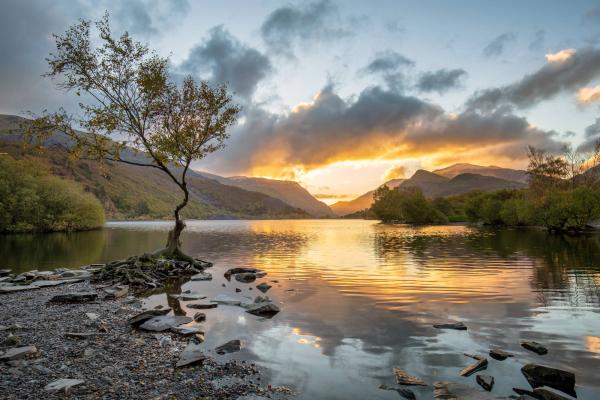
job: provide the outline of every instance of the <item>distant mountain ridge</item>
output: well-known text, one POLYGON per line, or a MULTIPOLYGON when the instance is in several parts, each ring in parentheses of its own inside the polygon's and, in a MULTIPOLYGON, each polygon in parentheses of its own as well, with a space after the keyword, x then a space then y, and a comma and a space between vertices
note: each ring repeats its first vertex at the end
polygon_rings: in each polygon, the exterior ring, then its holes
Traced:
MULTIPOLYGON (((475 191, 492 191, 504 189, 517 189, 526 187, 527 171, 517 170, 492 166, 488 167, 464 163, 454 165, 431 172, 421 169, 416 171, 409 179, 401 180, 395 187, 399 190, 414 187, 419 188, 427 198, 432 198, 453 196, 475 191), (503 176, 511 179, 502 178, 503 176)), ((350 201, 339 202, 329 206, 339 217, 367 209, 372 205, 374 189, 350 201)), ((387 181, 386 185, 391 186, 387 181)))

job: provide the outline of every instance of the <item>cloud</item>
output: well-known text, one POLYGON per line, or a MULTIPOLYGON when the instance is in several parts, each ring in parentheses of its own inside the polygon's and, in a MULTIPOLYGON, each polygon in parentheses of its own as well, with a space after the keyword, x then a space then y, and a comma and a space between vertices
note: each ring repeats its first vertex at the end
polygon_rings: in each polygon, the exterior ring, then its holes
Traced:
POLYGON ((437 92, 441 94, 449 90, 460 86, 462 79, 468 75, 464 69, 439 69, 439 70, 423 73, 420 77, 416 85, 417 89, 423 92, 437 92))
POLYGON ((267 16, 260 29, 261 36, 270 50, 279 55, 294 58, 294 48, 299 44, 318 41, 329 41, 351 35, 349 31, 343 28, 338 15, 338 10, 334 3, 328 0, 322 0, 298 6, 289 5, 276 9, 267 16))
POLYGON ((503 54, 507 45, 512 42, 516 41, 516 34, 508 32, 510 33, 505 33, 498 36, 485 46, 483 50, 483 55, 487 57, 499 56, 503 54))
POLYGON ((189 10, 190 6, 187 0, 172 0, 168 1, 158 0, 129 0, 125 2, 114 2, 115 8, 113 13, 114 21, 120 26, 126 27, 129 32, 134 35, 154 36, 159 34, 165 30, 172 27, 175 23, 179 23, 189 10))
POLYGON ((587 152, 594 151, 600 142, 600 118, 596 118, 595 122, 585 128, 585 140, 578 146, 577 150, 581 152, 587 152))
POLYGON ((359 72, 380 76, 381 76, 388 86, 389 87, 396 90, 400 90, 406 86, 405 82, 407 80, 404 72, 402 69, 414 66, 414 61, 401 54, 394 51, 377 52, 371 62, 359 72))
POLYGON ((541 101, 549 99, 563 92, 573 91, 587 84, 594 79, 600 76, 600 49, 587 47, 579 50, 561 62, 549 62, 538 70, 525 76, 519 81, 507 86, 477 91, 466 103, 468 109, 488 111, 503 107, 517 107, 523 109, 529 108, 541 101))
POLYGON ((540 50, 542 48, 545 41, 546 32, 543 30, 539 30, 535 32, 533 40, 530 42, 528 48, 532 51, 540 50))
POLYGON ((545 55, 546 60, 550 63, 562 63, 572 58, 576 53, 576 49, 572 48, 568 48, 555 53, 549 53, 545 55))
POLYGON ((365 160, 395 160, 414 157, 427 157, 433 164, 439 159, 451 157, 456 161, 466 153, 474 160, 525 160, 525 148, 529 144, 558 152, 563 145, 555 132, 541 130, 534 127, 524 118, 503 112, 485 114, 469 111, 456 115, 447 113, 440 107, 412 96, 404 95, 397 91, 376 86, 365 89, 355 97, 344 99, 337 94, 333 86, 328 85, 319 92, 312 102, 295 107, 293 112, 281 115, 271 113, 259 108, 250 109, 243 124, 236 126, 226 149, 217 156, 209 156, 204 167, 229 173, 249 173, 267 176, 282 176, 293 177, 299 172, 316 169, 334 162, 365 160))
POLYGON ((236 95, 245 100, 249 100, 254 93, 259 82, 267 77, 273 68, 269 58, 257 50, 242 43, 234 37, 222 26, 216 26, 209 31, 209 37, 191 50, 187 58, 178 66, 178 70, 183 73, 187 73, 202 76, 208 72, 210 81, 216 84, 228 83, 230 88, 236 95))
POLYGON ((396 165, 387 170, 383 178, 384 181, 388 181, 394 179, 401 179, 406 177, 406 174, 407 170, 405 166, 401 165, 396 165))
POLYGON ((586 12, 583 17, 583 22, 595 23, 600 21, 600 7, 594 7, 586 12))
POLYGON ((600 85, 593 87, 584 87, 579 90, 577 94, 577 99, 578 103, 583 104, 589 104, 593 102, 597 102, 600 101, 600 85))

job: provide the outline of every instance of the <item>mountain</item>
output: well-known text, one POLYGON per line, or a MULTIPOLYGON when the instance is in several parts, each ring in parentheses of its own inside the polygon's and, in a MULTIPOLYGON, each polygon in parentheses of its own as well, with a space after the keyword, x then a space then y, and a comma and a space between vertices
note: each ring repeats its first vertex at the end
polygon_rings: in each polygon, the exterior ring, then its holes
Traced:
POLYGON ((433 189, 431 197, 446 197, 464 194, 475 191, 480 191, 484 192, 495 191, 505 189, 519 189, 527 186, 525 183, 497 178, 492 176, 487 176, 470 173, 463 173, 442 184, 437 189, 433 189))
MULTIPOLYGON (((371 190, 356 198, 352 200, 348 201, 340 201, 335 203, 330 206, 331 210, 338 216, 342 216, 354 213, 368 208, 372 205, 373 201, 374 190, 371 190)), ((390 188, 395 188, 401 184, 405 179, 394 179, 384 183, 390 188)))
MULTIPOLYGON (((182 199, 179 190, 165 174, 152 168, 140 167, 119 163, 107 163, 101 167, 98 163, 82 160, 70 160, 64 150, 53 148, 45 149, 42 153, 30 148, 25 148, 19 143, 19 134, 0 134, 0 153, 6 153, 16 158, 27 159, 59 176, 80 182, 86 190, 95 194, 101 201, 109 218, 121 219, 140 218, 162 219, 171 217, 174 205, 182 199)), ((260 193, 221 183, 192 171, 188 177, 188 185, 190 193, 190 202, 183 215, 187 218, 215 219, 220 218, 230 219, 243 218, 247 219, 268 218, 310 218, 309 214, 303 210, 294 207, 279 199, 260 193)), ((0 115, 0 129, 12 129, 25 120, 19 117, 0 115)))
POLYGON ((494 166, 482 166, 465 163, 458 163, 451 166, 433 171, 435 174, 449 178, 453 178, 461 174, 468 173, 494 177, 510 181, 514 181, 518 182, 527 183, 528 177, 527 171, 505 168, 494 166))
POLYGON ((403 182, 398 188, 405 188, 416 187, 420 189, 426 197, 436 197, 436 193, 440 187, 447 183, 450 180, 447 178, 428 171, 420 169, 415 172, 411 177, 403 182))
POLYGON ((314 197, 305 189, 296 182, 292 181, 240 176, 228 177, 220 177, 216 175, 201 172, 202 175, 210 177, 218 181, 223 184, 240 188, 246 190, 261 193, 283 201, 291 206, 295 208, 301 209, 316 217, 331 217, 335 215, 328 206, 314 197))

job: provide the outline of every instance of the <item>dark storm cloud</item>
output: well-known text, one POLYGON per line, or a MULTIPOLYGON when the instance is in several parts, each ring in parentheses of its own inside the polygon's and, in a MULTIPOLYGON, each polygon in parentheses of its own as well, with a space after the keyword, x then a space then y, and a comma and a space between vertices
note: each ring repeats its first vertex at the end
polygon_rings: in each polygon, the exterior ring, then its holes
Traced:
POLYGON ((483 50, 483 55, 487 57, 499 56, 503 54, 507 45, 511 42, 515 41, 517 35, 510 33, 505 33, 498 36, 485 46, 483 50))
POLYGON ((423 92, 437 92, 441 94, 449 90, 460 86, 462 81, 467 75, 466 71, 462 69, 441 69, 434 71, 426 72, 421 75, 416 85, 417 89, 423 92))
POLYGON ((597 118, 594 123, 586 127, 585 132, 585 138, 584 142, 580 144, 577 150, 581 152, 585 152, 594 151, 600 142, 600 118, 597 118))
POLYGON ((569 58, 559 62, 549 62, 535 72, 524 77, 520 81, 504 87, 487 89, 475 93, 467 102, 467 107, 471 109, 492 110, 502 106, 515 106, 522 109, 528 108, 543 100, 549 99, 562 92, 569 91, 575 91, 600 76, 600 50, 595 48, 584 48, 579 50, 569 58))
POLYGON ((255 49, 247 46, 234 37, 222 26, 212 28, 209 32, 209 37, 191 50, 188 57, 179 67, 181 72, 201 75, 208 72, 210 76, 210 81, 217 84, 227 83, 232 91, 243 99, 248 100, 252 97, 258 83, 272 71, 272 65, 267 57, 255 49))
POLYGON ((528 48, 532 51, 541 50, 543 47, 545 40, 545 38, 546 34, 544 30, 539 30, 535 32, 533 40, 530 42, 528 48))
POLYGON ((277 54, 293 58, 294 47, 299 43, 304 43, 312 41, 327 41, 350 35, 350 32, 342 27, 337 8, 333 2, 328 0, 322 0, 316 2, 305 4, 301 6, 288 5, 277 9, 270 13, 260 28, 261 36, 269 48, 277 54))
POLYGON ((429 155, 441 152, 458 156, 464 151, 485 151, 495 155, 516 159, 524 158, 526 145, 530 144, 550 150, 556 150, 562 147, 555 132, 542 130, 532 127, 525 118, 502 112, 483 114, 471 111, 456 115, 449 115, 440 107, 417 98, 379 87, 371 87, 362 91, 356 98, 345 100, 329 85, 322 90, 312 103, 299 106, 287 115, 273 114, 259 108, 252 109, 246 116, 244 124, 237 126, 227 147, 219 156, 208 158, 208 166, 229 173, 252 171, 260 173, 283 174, 287 168, 313 169, 333 162, 346 160, 385 159, 429 155))

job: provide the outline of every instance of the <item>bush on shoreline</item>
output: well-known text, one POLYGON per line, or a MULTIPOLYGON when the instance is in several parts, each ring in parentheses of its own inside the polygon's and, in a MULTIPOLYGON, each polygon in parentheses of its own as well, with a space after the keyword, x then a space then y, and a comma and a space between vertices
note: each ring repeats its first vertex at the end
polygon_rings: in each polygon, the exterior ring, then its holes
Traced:
POLYGON ((18 161, 7 155, 2 155, 0 159, 0 232, 39 232, 87 230, 100 227, 104 224, 105 218, 104 211, 99 201, 92 194, 85 192, 77 183, 51 175, 43 166, 23 160, 18 161))

